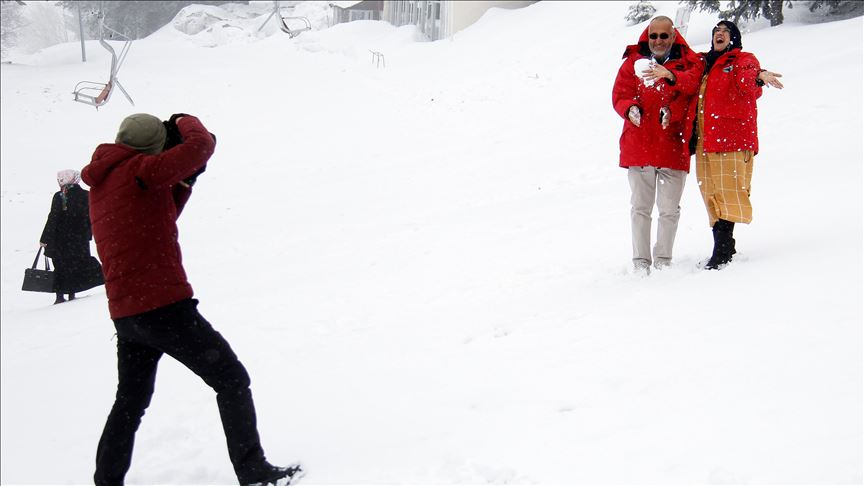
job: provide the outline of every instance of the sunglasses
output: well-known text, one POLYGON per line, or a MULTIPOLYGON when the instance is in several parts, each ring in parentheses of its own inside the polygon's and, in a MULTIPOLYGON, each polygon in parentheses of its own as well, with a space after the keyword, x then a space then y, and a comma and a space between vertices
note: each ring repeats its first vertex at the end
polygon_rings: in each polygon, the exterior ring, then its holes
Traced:
POLYGON ((661 33, 659 34, 655 33, 651 33, 653 34, 649 34, 649 38, 653 40, 655 40, 659 38, 665 40, 669 38, 671 36, 667 33, 661 33))

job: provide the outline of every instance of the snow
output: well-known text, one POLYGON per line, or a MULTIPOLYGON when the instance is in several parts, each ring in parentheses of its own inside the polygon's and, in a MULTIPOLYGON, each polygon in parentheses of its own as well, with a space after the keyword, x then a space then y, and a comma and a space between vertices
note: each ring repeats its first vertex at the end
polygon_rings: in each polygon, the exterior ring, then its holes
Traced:
MULTIPOLYGON (((767 89, 759 102, 760 149, 753 180, 754 223, 736 227, 739 252, 733 265, 716 273, 695 268, 711 251, 711 234, 693 171, 685 189, 673 267, 641 279, 630 272, 629 189, 624 170, 617 167, 621 120, 611 107, 611 88, 625 46, 636 41, 647 23, 626 27, 627 2, 541 2, 520 10, 491 9, 479 22, 443 41, 422 42, 413 28, 366 21, 313 30, 291 40, 274 25, 257 33, 267 9, 244 16, 236 5, 226 27, 216 21, 192 36, 170 26, 134 44, 119 77, 137 105, 132 106, 118 93, 100 110, 72 101, 71 89, 79 80, 106 80, 109 58, 96 41, 88 41, 86 64, 75 41, 12 57, 2 68, 2 240, 2 408, 2 484, 84 484, 91 481, 96 444, 114 396, 116 348, 103 287, 85 292, 74 302, 52 307, 52 295, 20 292, 22 273, 32 262, 60 169, 84 167, 97 143, 112 141, 120 120, 132 113, 195 113, 219 139, 217 149, 179 223, 184 262, 203 314, 231 343, 251 375, 263 445, 273 463, 305 462, 308 484, 601 483, 862 483, 862 437, 862 18, 822 24, 789 23, 744 31, 744 47, 782 77, 786 90, 767 89), (369 49, 385 55, 387 67, 375 68, 369 49)), ((155 395, 138 434, 128 484, 234 484, 213 393, 189 371, 166 357, 160 368, 155 395)), ((693 11, 687 41, 704 52, 716 17, 693 11)), ((678 2, 654 2, 659 14, 674 17, 678 2)), ((213 7, 188 7, 199 18, 213 7)))
POLYGON ((653 80, 644 79, 643 72, 647 70, 653 69, 654 65, 651 59, 644 58, 642 59, 637 59, 634 63, 634 74, 639 78, 643 80, 644 85, 648 87, 653 86, 654 82, 653 80))

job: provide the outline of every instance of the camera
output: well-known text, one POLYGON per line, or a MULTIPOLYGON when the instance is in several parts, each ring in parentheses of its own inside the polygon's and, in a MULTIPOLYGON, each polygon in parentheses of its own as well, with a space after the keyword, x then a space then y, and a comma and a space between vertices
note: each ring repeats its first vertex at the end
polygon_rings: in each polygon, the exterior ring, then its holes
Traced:
MULTIPOLYGON (((162 122, 166 130, 166 139, 163 147, 163 151, 166 151, 184 142, 183 141, 178 127, 176 121, 181 117, 190 115, 183 113, 172 114, 169 120, 162 122)), ((194 185, 198 176, 202 174, 206 169, 206 165, 204 165, 191 176, 182 181, 190 186, 194 185)), ((208 132, 215 143, 217 137, 212 133, 208 132)))
MULTIPOLYGON (((184 113, 178 113, 172 115, 168 120, 162 122, 166 130, 166 139, 163 147, 163 151, 168 150, 183 142, 179 129, 176 123, 177 119, 184 116, 191 116, 184 113)), ((208 132, 212 138, 215 143, 216 141, 216 137, 212 132, 208 132)))
POLYGON ((174 114, 166 121, 162 122, 166 130, 166 139, 163 147, 163 151, 166 151, 182 143, 183 141, 176 123, 176 120, 184 114, 174 114))

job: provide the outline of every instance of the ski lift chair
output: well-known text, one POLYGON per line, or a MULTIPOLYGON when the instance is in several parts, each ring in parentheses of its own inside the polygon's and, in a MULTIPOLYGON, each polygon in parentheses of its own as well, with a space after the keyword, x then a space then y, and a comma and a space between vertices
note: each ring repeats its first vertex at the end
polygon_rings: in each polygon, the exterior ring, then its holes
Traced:
POLYGON ((89 81, 82 81, 77 83, 73 91, 74 101, 80 102, 94 106, 97 110, 101 106, 108 102, 115 87, 119 88, 128 101, 134 106, 134 102, 118 80, 117 74, 125 59, 131 46, 132 41, 124 35, 104 25, 104 15, 100 21, 100 44, 111 54, 112 58, 108 82, 104 83, 89 81), (119 37, 125 41, 119 56, 111 45, 104 39, 104 30, 107 29, 112 33, 112 38, 115 36, 119 37))
POLYGON ((304 32, 312 29, 311 23, 307 17, 299 16, 283 16, 281 12, 281 8, 278 1, 274 1, 274 8, 270 15, 265 20, 259 28, 258 31, 262 30, 263 28, 272 17, 278 14, 280 21, 280 29, 289 35, 289 38, 293 38, 304 32), (294 24, 294 28, 290 27, 294 24))
POLYGON ((307 17, 284 17, 280 15, 281 22, 280 29, 289 35, 289 38, 293 38, 304 32, 312 29, 310 21, 307 17), (286 21, 290 21, 291 24, 295 25, 295 28, 291 28, 286 21), (301 25, 294 20, 300 21, 301 25))

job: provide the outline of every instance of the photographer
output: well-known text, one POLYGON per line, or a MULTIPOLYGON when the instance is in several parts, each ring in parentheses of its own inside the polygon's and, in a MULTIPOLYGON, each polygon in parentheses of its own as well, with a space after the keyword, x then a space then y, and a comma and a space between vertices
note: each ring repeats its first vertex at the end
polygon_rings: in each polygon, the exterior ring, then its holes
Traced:
POLYGON ((101 144, 94 152, 91 163, 82 170, 82 178, 90 187, 90 215, 97 251, 103 263, 110 314, 117 332, 118 384, 115 401, 98 444, 94 480, 96 485, 122 485, 130 465, 135 434, 153 394, 158 361, 164 353, 176 359, 200 377, 215 391, 231 461, 240 484, 289 484, 304 473, 298 464, 283 468, 273 466, 266 461, 259 438, 249 376, 227 342, 200 314, 182 265, 176 221, 191 194, 191 187, 215 150, 215 139, 195 116, 176 114, 166 123, 149 114, 134 114, 122 121, 114 144, 101 144))

